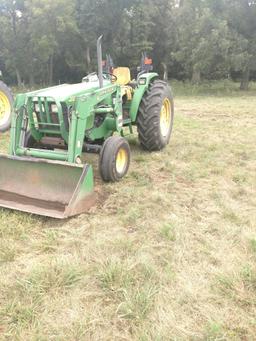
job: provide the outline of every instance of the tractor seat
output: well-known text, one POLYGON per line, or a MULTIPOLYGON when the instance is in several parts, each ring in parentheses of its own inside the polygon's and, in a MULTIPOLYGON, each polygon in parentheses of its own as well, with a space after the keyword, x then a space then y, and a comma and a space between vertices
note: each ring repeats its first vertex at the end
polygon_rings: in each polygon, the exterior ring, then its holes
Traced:
POLYGON ((113 70, 113 75, 117 77, 117 81, 116 79, 115 83, 122 86, 129 84, 131 81, 131 76, 130 69, 127 67, 118 67, 113 70))

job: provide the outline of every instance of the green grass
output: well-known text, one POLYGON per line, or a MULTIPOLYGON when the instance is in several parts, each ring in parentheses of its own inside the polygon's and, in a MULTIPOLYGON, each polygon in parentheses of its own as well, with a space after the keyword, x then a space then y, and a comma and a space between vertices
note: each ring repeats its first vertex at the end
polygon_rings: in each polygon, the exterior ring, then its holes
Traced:
MULTIPOLYGON (((256 100, 253 84, 250 93, 238 93, 236 84, 213 84, 207 88, 205 84, 198 88, 174 83, 176 115, 172 139, 170 144, 164 151, 150 154, 141 150, 136 137, 129 137, 132 151, 132 160, 129 174, 122 182, 115 184, 104 184, 97 180, 97 189, 102 199, 100 204, 88 213, 65 221, 61 221, 0 209, 0 340, 105 340, 163 341, 180 340, 202 341, 233 340, 254 340, 256 333, 256 192, 256 152, 255 148, 256 100)), ((8 133, 0 136, 0 151, 6 153, 8 145, 8 133)), ((92 162, 97 166, 97 159, 93 157, 92 162)))
POLYGON ((249 82, 249 90, 245 92, 240 91, 240 82, 234 82, 230 80, 226 79, 227 80, 212 81, 208 81, 204 80, 199 84, 193 84, 189 81, 185 81, 185 82, 173 80, 170 82, 173 88, 174 92, 176 96, 219 96, 217 97, 230 96, 232 97, 237 96, 254 96, 256 91, 256 82, 249 82))

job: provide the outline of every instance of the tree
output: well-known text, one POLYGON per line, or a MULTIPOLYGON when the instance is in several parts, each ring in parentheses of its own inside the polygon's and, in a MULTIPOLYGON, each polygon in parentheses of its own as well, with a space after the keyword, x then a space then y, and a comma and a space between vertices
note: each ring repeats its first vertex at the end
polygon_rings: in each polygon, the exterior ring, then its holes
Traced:
POLYGON ((51 84, 53 83, 54 65, 54 61, 66 57, 65 52, 63 55, 63 47, 66 43, 70 34, 74 34, 77 30, 75 19, 75 9, 73 3, 67 0, 29 0, 27 3, 27 10, 29 13, 28 23, 30 35, 30 43, 33 54, 31 74, 34 78, 35 75, 39 76, 42 81, 51 84), (39 69, 42 72, 38 72, 39 69))
POLYGON ((157 0, 155 1, 151 1, 151 7, 150 19, 152 23, 151 27, 150 36, 153 42, 152 51, 154 62, 156 69, 161 70, 162 67, 170 68, 171 64, 170 56, 172 52, 176 52, 177 40, 177 29, 175 19, 175 1, 165 0, 157 0))
POLYGON ((256 19, 256 1, 252 0, 226 0, 226 15, 231 32, 231 38, 233 43, 230 51, 230 55, 231 67, 236 71, 241 71, 242 75, 240 90, 248 90, 250 75, 251 71, 256 70, 256 19))
POLYGON ((95 65, 92 60, 92 54, 95 54, 95 43, 98 36, 104 34, 104 51, 112 55, 117 64, 135 65, 135 58, 138 64, 139 57, 142 51, 152 49, 152 43, 149 38, 151 22, 148 12, 146 8, 148 4, 148 0, 114 0, 110 1, 104 0, 99 1, 85 0, 86 1, 77 0, 77 20, 83 42, 84 50, 83 54, 88 73, 95 65))
POLYGON ((104 35, 103 44, 104 53, 111 54, 116 65, 128 65, 135 71, 139 63, 142 52, 147 52, 153 59, 155 68, 159 73, 164 65, 165 71, 181 79, 190 79, 194 82, 198 82, 202 79, 214 79, 227 77, 235 71, 242 74, 241 89, 247 89, 250 77, 256 70, 256 0, 91 0, 0 0, 0 62, 11 78, 16 77, 18 85, 25 83, 50 84, 67 81, 78 81, 86 73, 92 72, 97 68, 96 57, 96 40, 102 34, 104 35))
POLYGON ((24 10, 24 1, 15 1, 1 0, 0 7, 0 38, 1 50, 0 55, 2 60, 4 60, 7 70, 11 73, 15 73, 17 80, 18 85, 20 86, 22 82, 22 75, 21 70, 26 64, 26 57, 25 50, 27 39, 27 33, 25 29, 24 29, 22 13, 24 10))
POLYGON ((60 51, 62 51, 70 34, 76 31, 76 25, 74 15, 74 8, 73 3, 67 0, 37 0, 15 1, 1 0, 1 14, 0 19, 1 35, 2 57, 6 62, 6 66, 10 72, 15 71, 18 84, 21 85, 22 80, 33 85, 36 79, 43 83, 53 84, 54 59, 65 58, 65 54, 60 55, 60 51))
MULTIPOLYGON (((183 64, 187 77, 191 77, 193 83, 200 82, 202 76, 209 79, 220 70, 226 70, 229 47, 229 33, 227 21, 216 15, 220 9, 218 8, 211 7, 208 2, 202 1, 189 0, 183 1, 183 5, 179 10, 177 18, 178 34, 178 48, 176 52, 172 54, 172 57, 176 59, 179 63, 183 64)), ((225 76, 224 72, 221 76, 225 76)))

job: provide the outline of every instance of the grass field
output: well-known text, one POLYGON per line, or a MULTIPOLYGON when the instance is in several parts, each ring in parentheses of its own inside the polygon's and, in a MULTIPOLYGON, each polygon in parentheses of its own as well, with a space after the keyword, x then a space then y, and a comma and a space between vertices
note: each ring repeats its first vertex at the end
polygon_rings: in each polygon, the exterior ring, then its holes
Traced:
MULTIPOLYGON (((59 340, 73 341, 80 340, 107 341, 118 340, 154 341, 189 340, 256 340, 256 120, 256 93, 226 96, 216 96, 177 96, 175 122, 171 143, 163 152, 150 154, 142 152, 135 137, 130 138, 132 159, 129 175, 119 184, 98 184, 101 201, 91 212, 65 221, 59 221, 0 209, 0 340, 59 340)), ((0 136, 0 151, 7 151, 8 135, 0 136)))

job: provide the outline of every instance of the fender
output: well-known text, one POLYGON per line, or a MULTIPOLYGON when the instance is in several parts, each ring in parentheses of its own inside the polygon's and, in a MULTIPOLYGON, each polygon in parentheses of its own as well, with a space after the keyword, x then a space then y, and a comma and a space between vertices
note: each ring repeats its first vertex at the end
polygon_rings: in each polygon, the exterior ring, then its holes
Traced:
POLYGON ((138 80, 138 87, 135 89, 130 109, 130 116, 132 123, 136 122, 138 112, 141 101, 143 96, 148 89, 151 82, 156 79, 160 76, 156 73, 145 73, 140 76, 138 80))

